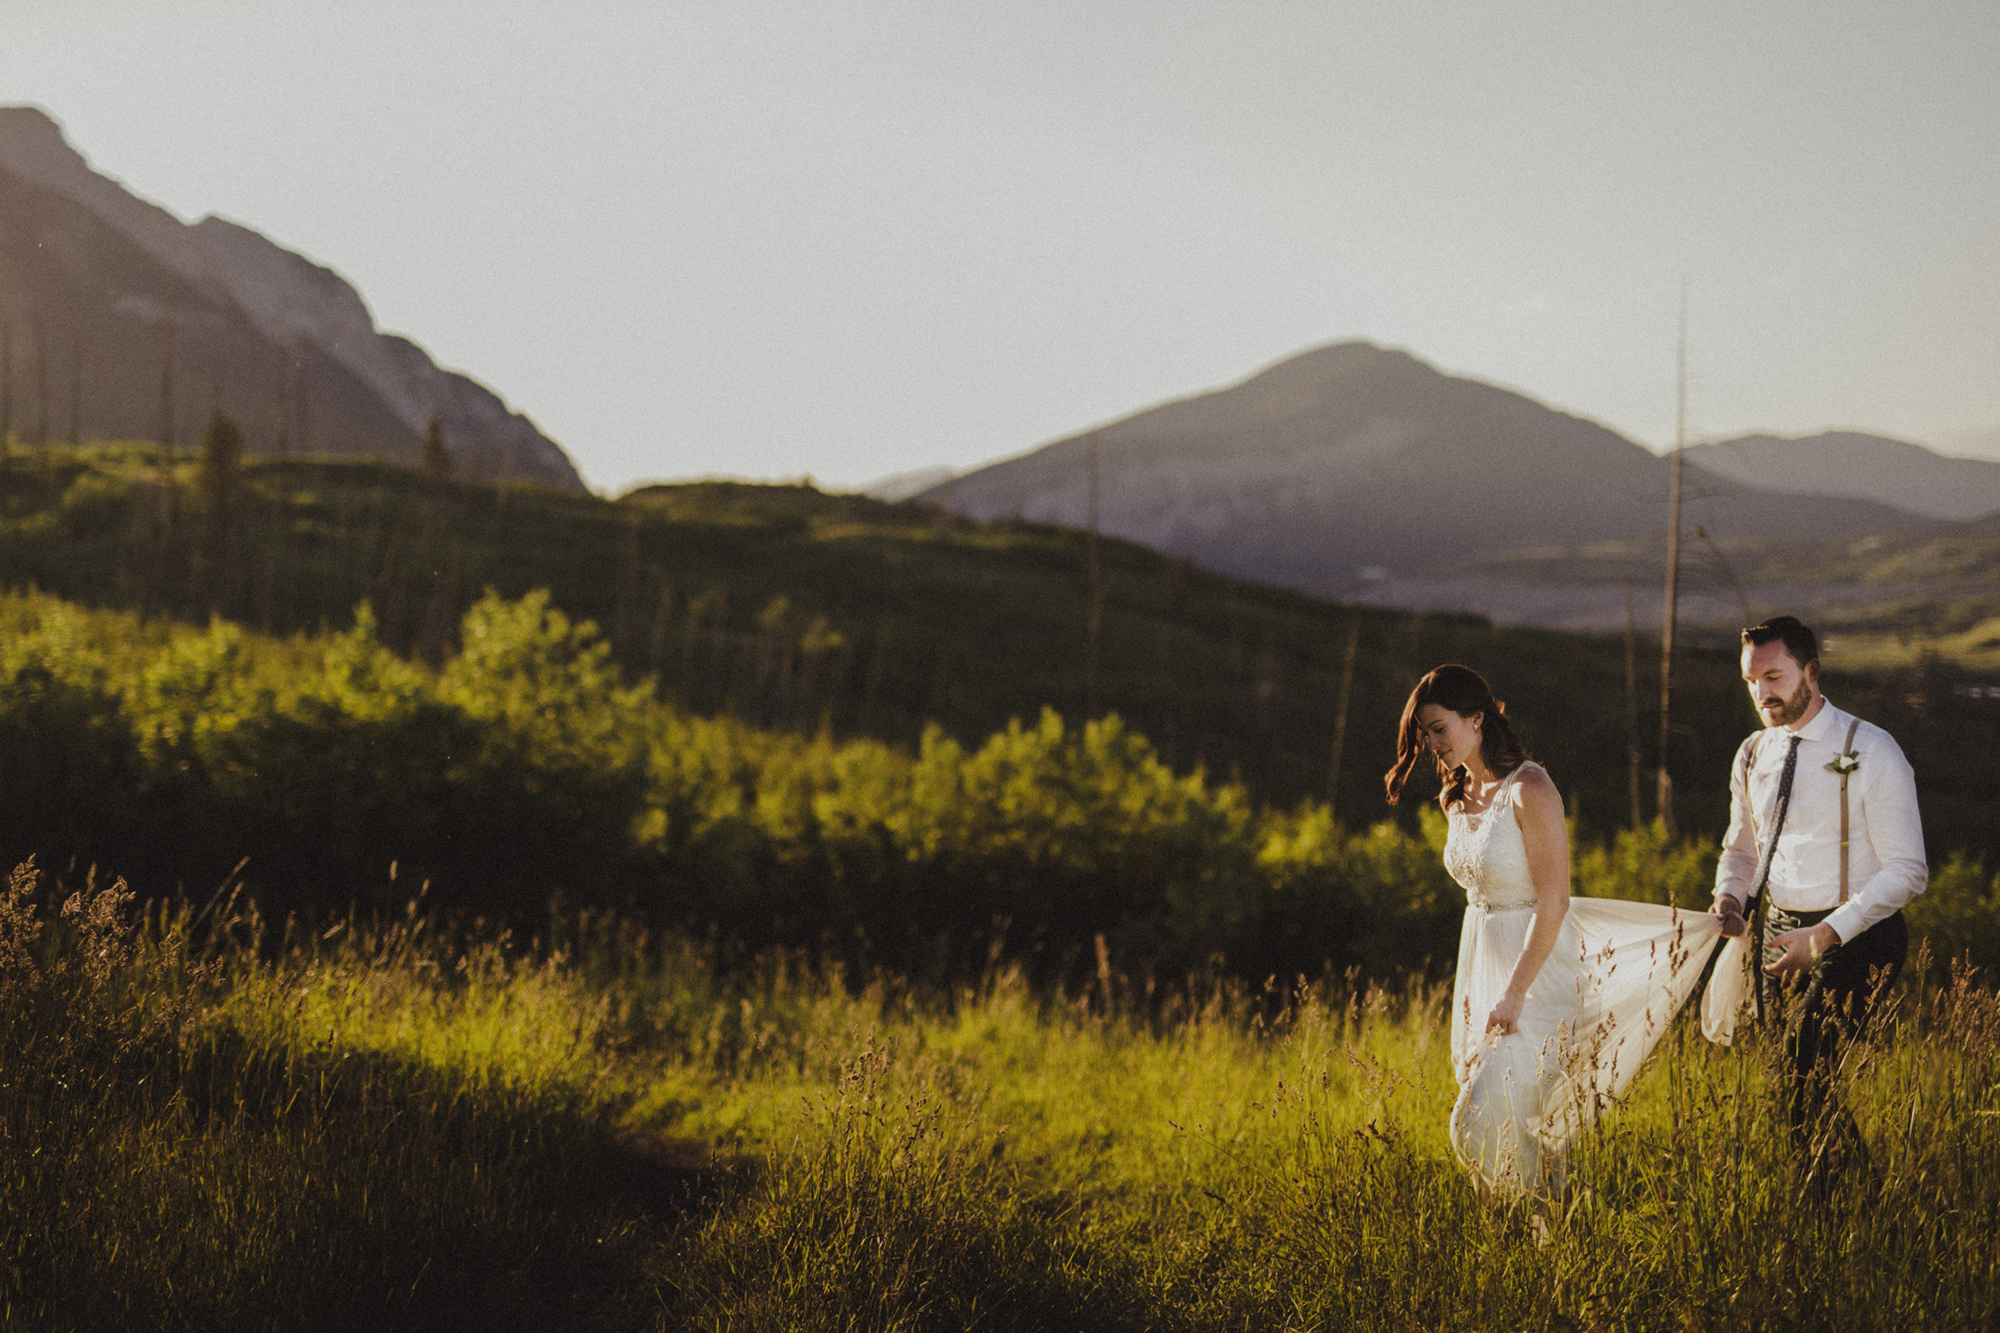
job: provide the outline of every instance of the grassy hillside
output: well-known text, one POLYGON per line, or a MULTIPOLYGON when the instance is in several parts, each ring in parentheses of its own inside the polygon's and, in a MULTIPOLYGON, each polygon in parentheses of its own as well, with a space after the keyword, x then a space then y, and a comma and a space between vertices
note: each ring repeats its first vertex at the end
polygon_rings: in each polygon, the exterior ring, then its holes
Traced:
POLYGON ((1823 560, 1826 576, 1851 580, 1878 595, 1840 619, 1842 651, 1858 664, 1887 667, 1910 661, 1914 655, 1930 651, 1984 674, 1990 685, 2000 670, 2000 514, 1978 519, 1923 537, 1884 535, 1855 543, 1823 560))
MULTIPOLYGON (((265 459, 207 481, 196 456, 109 445, 12 453, 0 462, 0 578, 94 604, 202 623, 213 612, 275 634, 349 624, 357 601, 370 600, 384 644, 436 664, 454 653, 461 614, 489 586, 509 598, 547 587, 557 607, 602 626, 628 679, 653 676, 664 695, 697 714, 730 714, 760 726, 914 744, 929 720, 970 744, 1049 705, 1073 719, 1088 711, 1087 538, 1075 531, 1031 524, 954 522, 931 510, 795 488, 712 484, 648 488, 619 500, 437 479, 373 462, 265 459)), ((1629 822, 1624 648, 1617 639, 1494 628, 1480 619, 1359 610, 1207 573, 1127 543, 1101 543, 1103 603, 1099 705, 1148 737, 1171 768, 1240 776, 1257 799, 1280 804, 1327 795, 1344 649, 1352 631, 1358 644, 1336 808, 1349 821, 1376 819, 1397 709, 1417 674, 1443 660, 1465 661, 1487 673, 1589 829, 1604 832, 1629 822)), ((1978 760, 2000 736, 2000 707, 1962 695, 1949 667, 1835 681, 1841 700, 1896 730, 1936 792, 1925 796, 1939 848, 1990 844, 1981 804, 2000 795, 1978 760)), ((1726 651, 1695 649, 1681 666, 1671 769, 1685 826, 1720 831, 1727 757, 1754 722, 1726 651)), ((1652 810, 1657 654, 1642 643, 1637 662, 1638 728, 1652 810)))
MULTIPOLYGON (((1684 586, 1699 586, 1713 599, 1739 598, 1752 607, 1804 606, 1825 632, 1830 655, 1851 668, 1881 671, 1914 665, 1932 654, 1980 677, 1982 685, 2000 682, 2000 516, 1989 516, 1923 533, 1882 533, 1856 539, 1788 540, 1716 535, 1698 528, 1684 548, 1684 586)), ((1658 579, 1664 566, 1664 537, 1534 549, 1496 560, 1445 567, 1444 575, 1491 578, 1533 586, 1617 585, 1626 578, 1644 587, 1658 579)))

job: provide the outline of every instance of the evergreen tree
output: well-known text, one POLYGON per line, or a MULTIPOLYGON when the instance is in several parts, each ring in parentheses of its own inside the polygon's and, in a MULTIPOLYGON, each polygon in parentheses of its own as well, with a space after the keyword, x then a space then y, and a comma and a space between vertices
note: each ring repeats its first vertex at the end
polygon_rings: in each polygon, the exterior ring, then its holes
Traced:
POLYGON ((209 592, 211 609, 228 610, 232 562, 244 439, 240 427, 228 415, 218 410, 212 416, 203 437, 199 482, 206 512, 206 536, 203 573, 209 592))
POLYGON ((243 436, 240 428, 230 416, 218 410, 212 416, 203 438, 200 476, 203 495, 212 516, 225 519, 232 509, 240 474, 243 449, 243 436))
POLYGON ((421 470, 426 477, 443 478, 449 476, 451 469, 450 453, 447 447, 441 422, 436 418, 432 418, 427 425, 422 443, 421 470))

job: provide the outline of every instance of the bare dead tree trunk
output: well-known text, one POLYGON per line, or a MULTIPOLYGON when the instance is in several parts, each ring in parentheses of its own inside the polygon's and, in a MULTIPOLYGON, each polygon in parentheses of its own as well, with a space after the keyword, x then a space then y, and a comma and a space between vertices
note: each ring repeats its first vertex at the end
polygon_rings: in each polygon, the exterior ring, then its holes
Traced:
POLYGON ((10 320, 0 324, 0 456, 11 448, 13 431, 13 329, 10 320))
POLYGON ((73 338, 70 386, 69 418, 70 426, 69 438, 72 445, 79 446, 83 443, 81 420, 82 398, 82 331, 80 325, 73 338))
POLYGON ((1624 582, 1626 618, 1625 649, 1625 692, 1628 745, 1628 762, 1630 825, 1636 829, 1643 823, 1641 796, 1641 762, 1637 700, 1636 661, 1636 627, 1631 582, 1628 577, 1624 582))
POLYGON ((1350 707, 1352 686, 1359 639, 1360 620, 1358 614, 1352 621, 1344 652, 1336 705, 1336 714, 1330 760, 1327 790, 1327 800, 1330 813, 1337 813, 1337 795, 1350 707))
POLYGON ((1086 440, 1087 482, 1087 593, 1088 597, 1087 626, 1087 710, 1089 719, 1097 719, 1100 709, 1100 643, 1102 612, 1102 596, 1099 542, 1099 465, 1097 436, 1094 432, 1086 440))
POLYGON ((159 442, 163 449, 174 450, 176 443, 175 363, 176 321, 171 315, 163 327, 162 371, 161 376, 159 442))
POLYGON ((1673 657, 1677 616, 1677 588, 1680 551, 1681 509, 1685 435, 1686 303, 1684 291, 1681 309, 1680 333, 1677 345, 1677 403, 1675 441, 1671 472, 1666 588, 1661 661, 1660 723, 1657 809, 1669 837, 1676 829, 1672 797, 1672 786, 1668 763, 1671 731, 1671 698, 1673 657))

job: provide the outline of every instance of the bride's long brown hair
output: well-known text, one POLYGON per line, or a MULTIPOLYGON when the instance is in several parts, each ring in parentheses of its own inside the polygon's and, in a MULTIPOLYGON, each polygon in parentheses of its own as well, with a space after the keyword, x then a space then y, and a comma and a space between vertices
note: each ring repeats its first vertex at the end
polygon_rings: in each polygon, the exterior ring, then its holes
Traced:
POLYGON ((1439 804, 1448 808, 1464 800, 1469 776, 1463 764, 1448 771, 1444 763, 1425 743, 1417 712, 1431 703, 1465 717, 1481 716, 1481 756, 1495 776, 1506 776, 1530 757, 1505 716, 1505 704, 1495 698, 1486 680, 1470 668, 1452 663, 1438 666, 1421 679, 1408 698, 1401 717, 1396 762, 1384 777, 1388 803, 1395 806, 1423 754, 1430 753, 1444 787, 1439 804))

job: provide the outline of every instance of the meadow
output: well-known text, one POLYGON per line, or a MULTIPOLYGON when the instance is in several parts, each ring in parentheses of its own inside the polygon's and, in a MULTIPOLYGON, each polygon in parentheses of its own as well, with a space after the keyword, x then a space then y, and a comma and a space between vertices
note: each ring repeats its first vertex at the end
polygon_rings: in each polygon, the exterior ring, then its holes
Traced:
POLYGON ((1840 1078, 1869 1150, 1822 1189, 1800 1175, 1772 1095, 1769 1041, 1716 1049, 1677 1029, 1624 1106, 1574 1151, 1567 1197, 1524 1209, 1482 1202, 1449 1156, 1443 1129, 1451 1098, 1439 991, 1418 979, 1376 987, 1348 977, 1250 987, 1218 981, 1144 994, 1111 969, 1085 991, 1039 990, 1006 965, 949 992, 819 968, 782 951, 723 967, 711 949, 588 914, 553 917, 534 939, 454 927, 419 910, 308 931, 271 925, 240 900, 139 909, 115 883, 62 892, 26 868, 0 903, 0 1324, 11 1328, 388 1329, 1884 1329, 1985 1327, 2000 1315, 2000 997, 1963 979, 1913 986, 1840 1078))
MULTIPOLYGON (((1559 772, 1599 773, 1571 818, 1576 892, 1704 906, 1717 852, 1711 827, 1618 819, 1622 697, 1577 691, 1614 673, 1617 645, 1441 618, 1368 616, 1191 572, 1111 542, 1106 699, 1296 748, 1264 770, 1178 761, 1122 715, 1012 706, 1008 654, 1053 658, 1076 582, 1077 536, 1014 524, 975 529, 797 488, 688 488, 612 503, 299 459, 246 469, 226 506, 189 460, 112 447, 0 459, 0 864, 19 866, 0 901, 0 1325, 23 1328, 1578 1329, 1976 1327, 1999 1319, 2000 1073, 2000 878, 1986 868, 1993 782, 1974 760, 1996 721, 1944 668, 1845 681, 1920 759, 1934 878, 1909 915, 1925 949, 1886 1021, 1840 1076, 1869 1150, 1828 1185, 1802 1176, 1772 1101, 1769 1040, 1721 1050, 1677 1029, 1626 1105, 1577 1150, 1564 1199, 1525 1210, 1481 1201, 1449 1155, 1442 977, 1455 950, 1462 895, 1443 873, 1436 811, 1301 795, 1326 757, 1328 640, 1356 624, 1371 710, 1436 657, 1488 655, 1514 676, 1521 724, 1559 772), (874 611, 844 599, 893 566, 922 588, 887 654, 842 648, 874 611), (970 653, 995 597, 1023 609, 1020 642, 970 653), (968 666, 939 676, 924 644, 954 642, 968 666), (608 596, 610 633, 564 607, 608 596), (712 568, 732 592, 677 601, 712 568), (569 560, 553 589, 514 583, 569 560), (1155 641, 1211 655, 1145 659, 1155 641)), ((1699 779, 1742 700, 1710 683, 1684 758, 1699 779)), ((1377 716, 1345 756, 1363 779, 1387 762, 1377 716)), ((1076 692, 1075 665, 1047 665, 1018 688, 1076 692)))

